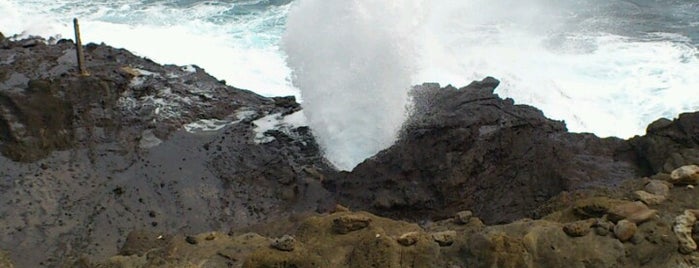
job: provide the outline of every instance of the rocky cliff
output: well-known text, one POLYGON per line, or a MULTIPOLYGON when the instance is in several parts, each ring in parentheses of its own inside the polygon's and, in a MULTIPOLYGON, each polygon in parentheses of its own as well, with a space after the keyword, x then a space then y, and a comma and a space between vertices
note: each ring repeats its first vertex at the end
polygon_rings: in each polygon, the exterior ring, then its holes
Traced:
POLYGON ((318 180, 331 169, 324 161, 308 128, 303 126, 303 116, 293 97, 265 98, 248 91, 228 86, 210 76, 197 66, 162 66, 122 49, 92 44, 85 46, 89 76, 77 76, 74 44, 63 39, 52 45, 41 39, 5 40, 0 51, 0 209, 1 248, 8 249, 19 267, 54 266, 67 259, 89 256, 101 258, 115 254, 129 232, 136 228, 194 233, 225 228, 246 226, 267 220, 270 215, 285 215, 298 211, 314 210, 328 198, 318 180))
POLYGON ((401 137, 394 145, 362 163, 352 171, 324 181, 326 187, 336 194, 340 203, 359 209, 364 209, 380 215, 415 220, 440 219, 464 209, 472 210, 487 223, 505 223, 525 217, 538 218, 550 212, 545 202, 562 192, 604 191, 620 185, 622 180, 654 175, 658 172, 669 172, 683 165, 699 163, 699 113, 681 114, 677 120, 661 119, 648 126, 648 135, 627 140, 615 138, 599 138, 592 134, 568 132, 563 122, 547 119, 539 109, 525 105, 516 105, 512 99, 502 99, 493 93, 499 82, 491 77, 459 89, 449 86, 442 88, 435 84, 426 84, 415 88, 413 92, 415 104, 411 118, 405 125, 401 137))
POLYGON ((0 37, 0 200, 0 265, 23 267, 350 267, 595 267, 678 266, 695 264, 698 260, 692 230, 698 214, 693 186, 699 182, 692 164, 699 164, 699 113, 682 114, 675 120, 661 119, 648 126, 648 134, 627 140, 567 132, 564 122, 547 119, 540 110, 493 94, 499 82, 490 77, 462 88, 425 84, 414 88, 411 114, 395 144, 360 164, 351 172, 339 172, 327 164, 304 120, 300 105, 291 97, 268 98, 226 85, 195 66, 162 66, 122 49, 92 44, 85 46, 89 76, 77 76, 73 42, 62 40, 51 42, 40 39, 11 40, 0 37))

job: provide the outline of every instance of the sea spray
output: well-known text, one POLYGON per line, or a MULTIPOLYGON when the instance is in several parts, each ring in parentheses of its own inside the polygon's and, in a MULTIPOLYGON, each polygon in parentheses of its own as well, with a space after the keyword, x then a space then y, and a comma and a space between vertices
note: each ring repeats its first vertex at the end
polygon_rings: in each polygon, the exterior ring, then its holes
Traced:
POLYGON ((301 90, 305 115, 327 158, 340 169, 349 170, 368 157, 389 146, 394 142, 397 132, 406 116, 407 95, 416 66, 416 60, 414 56, 415 34, 420 24, 421 1, 373 0, 301 0, 289 13, 286 32, 283 37, 282 48, 288 54, 287 63, 292 70, 293 84, 301 90))

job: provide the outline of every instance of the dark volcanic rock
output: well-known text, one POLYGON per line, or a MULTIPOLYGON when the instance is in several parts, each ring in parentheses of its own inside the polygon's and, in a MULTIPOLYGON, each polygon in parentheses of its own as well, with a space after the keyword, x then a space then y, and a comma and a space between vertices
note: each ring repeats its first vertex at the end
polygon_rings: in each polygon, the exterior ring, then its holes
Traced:
POLYGON ((499 82, 491 77, 460 89, 449 86, 441 89, 436 84, 426 84, 415 89, 415 106, 413 116, 405 126, 401 137, 394 145, 362 163, 350 173, 343 173, 324 182, 325 187, 337 194, 340 203, 356 209, 366 209, 380 215, 411 219, 446 218, 459 211, 468 209, 488 223, 507 222, 524 217, 534 217, 535 208, 562 191, 613 185, 624 179, 638 176, 642 171, 637 167, 633 150, 623 140, 612 138, 602 139, 590 134, 573 134, 568 132, 562 122, 549 120, 536 108, 524 105, 515 105, 512 99, 501 99, 492 92, 499 82))
POLYGON ((699 112, 680 114, 678 119, 673 121, 663 118, 651 123, 647 128, 645 136, 631 138, 630 142, 634 147, 641 159, 649 166, 652 172, 660 172, 669 173, 675 169, 685 165, 695 164, 699 163, 699 112))
POLYGON ((1 248, 13 249, 10 254, 19 267, 51 267, 80 257, 101 258, 115 254, 131 229, 143 230, 142 234, 168 232, 196 233, 242 227, 272 220, 299 211, 314 211, 329 198, 320 183, 325 173, 333 171, 322 158, 308 127, 287 123, 287 118, 302 116, 293 97, 266 98, 248 91, 227 86, 195 66, 162 66, 121 49, 91 44, 84 47, 89 76, 76 76, 74 43, 64 40, 50 46, 40 38, 35 45, 23 48, 24 41, 5 40, 8 46, 0 51, 0 208, 1 248))

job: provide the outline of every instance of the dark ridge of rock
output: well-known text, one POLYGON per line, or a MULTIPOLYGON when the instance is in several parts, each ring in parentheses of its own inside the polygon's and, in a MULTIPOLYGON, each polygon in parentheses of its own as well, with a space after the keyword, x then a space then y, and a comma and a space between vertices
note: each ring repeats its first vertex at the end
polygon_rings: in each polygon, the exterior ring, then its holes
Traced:
POLYGON ((512 99, 501 99, 492 92, 499 82, 491 77, 459 89, 449 86, 441 89, 436 84, 425 84, 414 89, 415 106, 412 118, 406 123, 400 139, 392 146, 360 164, 350 173, 346 172, 324 181, 324 185, 337 195, 338 202, 357 209, 364 209, 382 216, 418 220, 446 218, 461 210, 471 210, 487 223, 509 222, 525 217, 537 217, 535 209, 560 192, 597 187, 614 186, 624 179, 641 176, 645 171, 637 165, 633 150, 624 140, 613 138, 601 139, 591 134, 568 133, 563 122, 548 120, 539 109, 524 105, 515 105, 512 99))
POLYGON ((38 38, 33 46, 24 46, 26 40, 5 40, 5 49, 0 49, 0 201, 0 230, 0 248, 7 249, 18 267, 55 267, 72 260, 97 259, 114 255, 132 229, 143 230, 144 235, 156 233, 198 233, 210 230, 226 230, 264 223, 295 212, 314 211, 327 206, 328 195, 319 182, 332 169, 322 158, 309 128, 285 123, 286 118, 299 116, 300 107, 293 97, 266 98, 245 90, 227 86, 196 66, 163 66, 120 49, 90 43, 84 47, 89 77, 77 76, 74 43, 63 39, 53 44, 38 38))
POLYGON ((668 173, 677 168, 686 165, 699 163, 699 112, 680 114, 678 118, 672 121, 664 118, 656 120, 647 127, 646 135, 630 139, 630 142, 634 147, 643 162, 649 166, 654 173, 662 172, 668 173))

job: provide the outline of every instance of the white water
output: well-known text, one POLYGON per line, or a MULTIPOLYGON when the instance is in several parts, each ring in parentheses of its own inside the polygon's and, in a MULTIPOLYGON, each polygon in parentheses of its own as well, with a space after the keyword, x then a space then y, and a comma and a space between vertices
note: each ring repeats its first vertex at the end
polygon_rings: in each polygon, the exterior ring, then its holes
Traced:
POLYGON ((290 71, 286 66, 283 55, 276 45, 284 28, 275 26, 283 23, 290 6, 286 5, 271 7, 263 12, 236 17, 224 13, 237 10, 235 5, 210 1, 198 1, 186 6, 174 6, 168 1, 152 1, 148 5, 139 0, 0 0, 0 30, 6 35, 14 34, 48 36, 58 35, 69 39, 73 38, 72 18, 76 17, 80 20, 83 43, 93 42, 98 43, 103 42, 112 46, 125 48, 139 55, 147 57, 160 63, 181 65, 196 64, 216 77, 227 81, 229 85, 252 90, 265 96, 298 95, 298 90, 292 87, 289 78, 290 71))
MULTIPOLYGON (((542 0, 432 0, 297 0, 292 4, 271 6, 258 12, 241 16, 228 14, 236 4, 259 0, 193 1, 187 5, 174 5, 170 1, 116 0, 112 1, 62 0, 0 0, 0 31, 6 34, 21 33, 48 36, 57 34, 72 38, 71 18, 79 16, 84 39, 88 42, 102 42, 127 49, 162 63, 196 64, 232 85, 253 90, 264 95, 302 95, 306 114, 329 159, 343 169, 349 169, 367 157, 391 144, 396 128, 403 121, 406 89, 409 85, 430 81, 460 86, 490 74, 503 82, 496 92, 519 103, 535 105, 552 118, 565 120, 570 130, 624 138, 643 133, 646 125, 659 117, 672 118, 682 112, 699 110, 699 62, 696 47, 682 34, 662 30, 644 35, 625 33, 627 29, 614 29, 616 13, 596 9, 592 0, 587 2, 542 0), (290 21, 284 44, 295 76, 294 84, 301 87, 302 94, 290 83, 291 70, 287 65, 286 54, 279 49, 287 15, 290 21), (579 12, 585 5, 593 5, 591 13, 603 15, 589 17, 579 12)), ((622 11, 638 8, 626 1, 612 1, 622 11)), ((699 18, 685 23, 699 26, 699 18)))
POLYGON ((304 101, 304 110, 309 124, 329 160, 342 169, 350 169, 366 158, 391 145, 406 115, 405 110, 408 103, 407 93, 411 85, 411 77, 417 68, 414 33, 419 24, 419 18, 412 15, 412 11, 420 8, 419 1, 395 0, 355 1, 305 0, 300 2, 288 20, 283 46, 289 56, 287 62, 294 71, 294 85, 300 88, 304 101))
POLYGON ((534 105, 543 110, 548 117, 565 120, 569 129, 575 132, 592 132, 600 136, 615 136, 625 138, 644 133, 646 125, 661 116, 672 118, 682 112, 699 110, 699 98, 693 98, 699 88, 699 61, 697 48, 689 44, 684 36, 658 33, 656 40, 630 38, 586 29, 582 26, 568 27, 563 18, 554 16, 566 11, 545 1, 495 1, 501 4, 495 6, 493 1, 456 1, 440 0, 439 10, 433 13, 423 40, 422 69, 415 81, 431 80, 461 85, 490 74, 503 82, 496 92, 503 96, 512 97, 516 102, 534 105))

